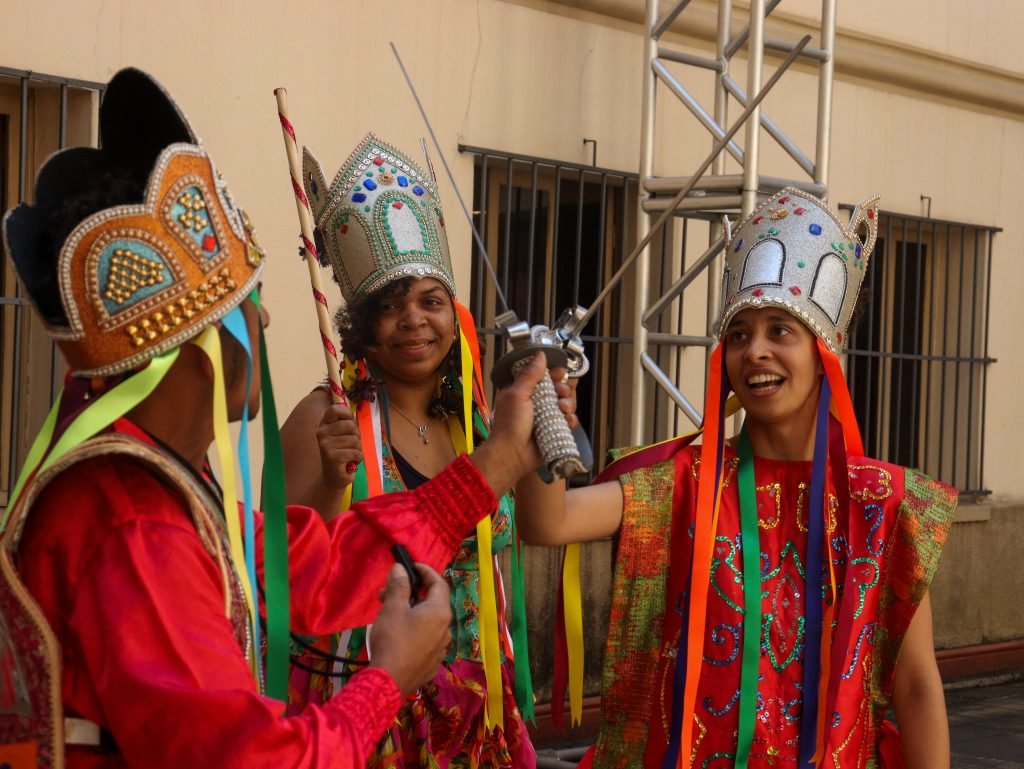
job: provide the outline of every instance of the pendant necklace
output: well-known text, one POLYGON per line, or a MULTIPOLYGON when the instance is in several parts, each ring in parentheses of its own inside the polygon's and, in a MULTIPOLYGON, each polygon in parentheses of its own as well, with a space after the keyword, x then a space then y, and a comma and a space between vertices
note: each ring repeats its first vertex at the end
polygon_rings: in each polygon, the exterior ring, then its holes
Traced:
POLYGON ((425 424, 418 424, 405 414, 392 403, 389 403, 389 406, 416 429, 418 437, 421 439, 424 445, 429 445, 429 440, 426 436, 426 432, 434 417, 432 415, 425 424))

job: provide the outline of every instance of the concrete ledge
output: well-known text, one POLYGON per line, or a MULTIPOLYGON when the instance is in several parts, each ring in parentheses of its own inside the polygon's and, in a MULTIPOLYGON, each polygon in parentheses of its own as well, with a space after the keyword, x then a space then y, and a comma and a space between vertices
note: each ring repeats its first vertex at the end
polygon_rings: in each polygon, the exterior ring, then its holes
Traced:
POLYGON ((992 505, 988 504, 968 504, 958 506, 953 524, 967 523, 986 522, 991 519, 992 511, 992 505))
POLYGON ((934 616, 933 623, 936 648, 944 649, 960 649, 979 648, 1024 639, 1024 615, 1019 598, 1024 592, 1024 563, 1019 555, 1024 549, 1024 499, 996 498, 981 504, 969 504, 958 508, 955 525, 951 527, 946 545, 929 592, 934 616))
POLYGON ((528 724, 528 730, 535 747, 540 748, 562 745, 572 742, 592 740, 597 737, 600 721, 600 696, 592 696, 583 698, 583 709, 581 723, 577 727, 569 728, 570 718, 567 700, 564 704, 563 720, 565 727, 564 731, 557 728, 552 719, 552 707, 550 702, 540 703, 535 707, 536 725, 528 724))
POLYGON ((1013 671, 1024 670, 1024 639, 1007 642, 938 650, 936 656, 943 682, 947 682, 959 679, 986 676, 1013 671))

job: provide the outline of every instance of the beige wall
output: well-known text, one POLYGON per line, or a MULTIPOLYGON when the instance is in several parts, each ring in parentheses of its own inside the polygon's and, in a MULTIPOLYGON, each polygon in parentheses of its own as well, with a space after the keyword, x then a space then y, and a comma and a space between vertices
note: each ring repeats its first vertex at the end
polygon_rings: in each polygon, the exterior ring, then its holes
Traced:
MULTIPOLYGON (((296 254, 298 231, 272 91, 285 85, 298 138, 312 147, 331 172, 368 129, 412 151, 425 130, 386 43, 393 39, 403 55, 465 195, 472 190, 472 159, 456 152, 458 142, 574 162, 590 162, 582 137, 597 138, 599 165, 631 171, 639 166, 642 1, 396 0, 386 3, 326 2, 306 3, 259 0, 169 4, 145 0, 0 0, 0 65, 102 82, 125 64, 146 68, 163 81, 191 117, 271 254, 264 290, 273 318, 269 340, 281 419, 322 376, 322 358, 304 269, 296 254)), ((1024 57, 1016 38, 1024 24, 1024 4, 1011 0, 964 3, 959 0, 863 0, 840 4, 831 164, 832 201, 851 203, 874 191, 883 194, 883 208, 905 214, 922 214, 921 194, 931 196, 933 217, 1004 227, 994 244, 990 353, 999 360, 989 371, 985 482, 1001 497, 1024 497, 1024 476, 1014 441, 1024 424, 1020 299, 1024 292, 1019 245, 1024 238, 1024 57)), ((966 620, 973 632, 956 634, 957 617, 967 617, 961 595, 982 595, 987 588, 976 553, 987 551, 986 536, 1010 542, 1020 528, 1020 506, 1001 511, 988 522, 955 526, 949 556, 935 588, 939 645, 957 645, 1011 637, 987 620, 966 620)), ((657 173, 686 175, 710 145, 689 115, 662 90, 657 173)), ((815 83, 809 68, 789 72, 765 108, 806 151, 813 151, 815 83)), ((542 691, 547 685, 551 585, 559 556, 551 550, 529 549, 535 680, 542 691)), ((606 617, 610 545, 598 542, 586 550, 591 589, 588 617, 606 617)), ((469 232, 446 179, 440 179, 459 281, 468 284, 469 232)), ((706 50, 712 14, 706 0, 696 0, 671 34, 706 50)), ((787 34, 809 26, 800 14, 818 12, 815 0, 784 0, 777 14, 787 34)), ((766 136, 762 138, 763 172, 790 177, 799 173, 766 136)), ((699 403, 703 376, 701 351, 686 351, 684 389, 699 403)), ((702 285, 695 284, 685 313, 696 331, 703 324, 702 285)), ((604 621, 588 623, 588 650, 600 649, 604 621)), ((587 691, 598 688, 598 658, 592 654, 587 669, 587 691)), ((707 100, 712 86, 707 78, 686 83, 707 100)), ((745 83, 745 62, 737 59, 732 71, 745 83)), ((692 248, 699 249, 702 235, 694 228, 692 248)))
MULTIPOLYGON (((458 142, 579 162, 590 160, 581 138, 597 138, 600 165, 630 170, 637 167, 641 76, 640 0, 594 0, 590 2, 407 0, 381 5, 370 3, 273 3, 265 0, 196 4, 88 0, 56 2, 2 0, 1 65, 101 81, 131 63, 155 73, 179 99, 254 221, 272 256, 265 292, 274 317, 270 338, 280 409, 284 414, 321 376, 321 358, 303 269, 295 255, 297 228, 272 95, 274 86, 289 88, 291 115, 301 140, 313 146, 326 167, 336 168, 365 131, 372 129, 401 146, 414 148, 424 129, 386 43, 393 39, 405 58, 463 191, 472 186, 472 160, 455 152, 458 142)), ((1014 460, 1012 425, 1024 425, 1024 403, 1013 386, 1022 373, 1012 315, 1024 287, 1015 245, 1023 235, 1017 208, 1024 195, 1024 101, 1012 112, 1012 101, 1024 86, 1024 61, 1013 36, 1024 21, 1024 6, 1007 0, 980 4, 927 0, 899 3, 870 0, 840 6, 831 181, 833 202, 852 202, 869 192, 880 191, 885 209, 912 214, 922 213, 921 194, 932 196, 932 216, 1005 227, 996 240, 990 353, 1000 361, 989 372, 986 481, 998 494, 1024 496, 1024 477, 1014 460), (995 82, 1011 103, 1009 110, 953 98, 957 74, 969 77, 979 95, 995 82), (955 70, 914 91, 905 78, 938 62, 955 70), (885 54, 899 57, 889 78, 870 69, 885 54)), ((685 174, 709 146, 691 118, 661 91, 659 174, 685 174)), ((765 104, 768 111, 807 150, 813 149, 813 76, 807 68, 788 74, 765 104)), ((466 284, 469 234, 446 179, 441 181, 459 277, 466 284)), ((709 4, 697 0, 672 30, 707 48, 709 4)), ((783 31, 808 26, 801 14, 818 12, 815 0, 786 0, 776 13, 783 31)), ((764 172, 795 176, 798 172, 766 136, 762 139, 764 172)), ((698 355, 687 383, 693 393, 701 378, 698 355)), ((709 81, 693 83, 697 95, 710 94, 709 81)), ((732 69, 742 84, 746 65, 739 59, 732 69)), ((697 301, 687 311, 699 319, 703 312, 697 301)))

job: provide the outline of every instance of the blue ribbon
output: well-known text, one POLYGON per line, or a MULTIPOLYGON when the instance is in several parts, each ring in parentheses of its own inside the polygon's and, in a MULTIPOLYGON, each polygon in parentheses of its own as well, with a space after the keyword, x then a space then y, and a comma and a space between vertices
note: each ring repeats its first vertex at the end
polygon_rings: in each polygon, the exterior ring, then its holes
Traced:
POLYGON ((825 495, 829 416, 831 389, 828 379, 823 377, 818 405, 809 503, 805 582, 805 625, 806 629, 803 668, 803 703, 801 719, 798 767, 802 769, 813 769, 812 759, 815 753, 819 700, 819 683, 821 667, 820 649, 822 632, 822 584, 825 519, 825 495))
MULTIPOLYGON (((222 325, 245 350, 247 361, 247 371, 246 394, 238 441, 238 453, 243 494, 244 526, 243 542, 247 572, 252 585, 257 586, 255 555, 255 528, 253 506, 248 433, 248 402, 252 384, 252 356, 248 327, 240 304, 222 318, 222 325)), ((255 650, 260 650, 260 622, 253 622, 254 646, 255 650)), ((262 665, 261 655, 257 652, 256 658, 258 667, 262 665)), ((262 684, 262 671, 259 678, 262 684)))

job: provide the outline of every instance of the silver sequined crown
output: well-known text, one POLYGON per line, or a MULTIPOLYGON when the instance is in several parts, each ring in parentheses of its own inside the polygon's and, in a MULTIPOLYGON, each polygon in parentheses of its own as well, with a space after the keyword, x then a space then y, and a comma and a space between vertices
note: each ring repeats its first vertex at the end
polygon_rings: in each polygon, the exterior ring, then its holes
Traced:
POLYGON ((877 235, 878 195, 867 198, 855 207, 847 225, 817 197, 793 188, 786 188, 767 200, 739 225, 727 247, 725 271, 723 277, 722 315, 718 327, 719 339, 723 336, 730 320, 737 312, 748 307, 778 306, 797 316, 836 353, 841 350, 877 235), (862 240, 858 233, 862 225, 866 231, 862 240))

